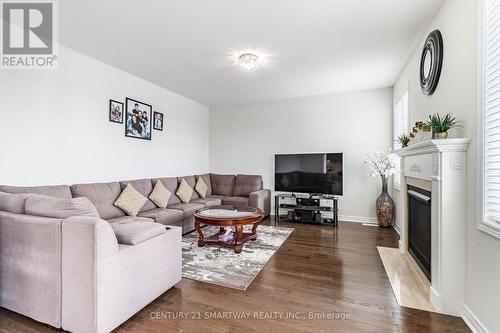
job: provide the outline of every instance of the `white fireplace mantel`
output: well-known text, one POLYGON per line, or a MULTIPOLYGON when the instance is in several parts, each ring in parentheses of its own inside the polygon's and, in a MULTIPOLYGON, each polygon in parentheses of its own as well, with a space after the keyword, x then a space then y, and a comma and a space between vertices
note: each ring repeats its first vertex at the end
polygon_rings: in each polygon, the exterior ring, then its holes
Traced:
POLYGON ((408 252, 408 240, 407 181, 414 180, 431 184, 431 287, 430 294, 433 305, 441 312, 454 315, 460 315, 465 293, 465 210, 466 198, 465 193, 466 153, 471 139, 465 138, 455 139, 431 140, 420 143, 395 151, 397 155, 401 157, 400 189, 399 207, 395 208, 401 210, 401 230, 400 249, 403 254, 408 252))

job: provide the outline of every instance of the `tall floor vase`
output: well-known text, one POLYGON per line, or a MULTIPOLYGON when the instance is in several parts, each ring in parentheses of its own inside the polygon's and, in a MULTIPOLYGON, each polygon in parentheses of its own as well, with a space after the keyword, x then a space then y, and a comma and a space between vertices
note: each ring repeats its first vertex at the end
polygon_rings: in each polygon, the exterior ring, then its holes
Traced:
POLYGON ((378 198, 376 202, 377 218, 379 227, 389 227, 392 223, 394 219, 394 202, 388 193, 388 177, 384 176, 381 176, 382 182, 382 192, 378 198))

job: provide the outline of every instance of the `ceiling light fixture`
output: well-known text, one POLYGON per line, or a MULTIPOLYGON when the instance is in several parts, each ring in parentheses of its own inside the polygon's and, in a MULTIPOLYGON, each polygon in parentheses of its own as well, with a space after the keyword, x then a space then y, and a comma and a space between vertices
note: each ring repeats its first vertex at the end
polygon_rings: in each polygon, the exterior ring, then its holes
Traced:
POLYGON ((259 58, 256 54, 250 53, 244 53, 238 56, 237 64, 242 72, 255 72, 259 67, 259 58))

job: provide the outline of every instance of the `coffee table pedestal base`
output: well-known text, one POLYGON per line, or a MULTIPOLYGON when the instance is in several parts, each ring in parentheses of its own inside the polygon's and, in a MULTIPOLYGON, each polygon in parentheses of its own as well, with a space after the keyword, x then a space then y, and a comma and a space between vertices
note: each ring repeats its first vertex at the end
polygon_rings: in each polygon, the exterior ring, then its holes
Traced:
POLYGON ((195 224, 195 228, 199 235, 198 246, 202 247, 206 245, 216 245, 234 249, 235 253, 241 253, 243 246, 246 241, 250 240, 255 241, 257 238, 257 227, 259 223, 254 224, 252 228, 252 232, 243 232, 243 226, 234 226, 235 230, 235 236, 234 240, 230 242, 226 242, 219 240, 219 236, 225 232, 225 227, 220 227, 220 232, 205 238, 205 237, 201 229, 200 223, 196 221, 195 224))

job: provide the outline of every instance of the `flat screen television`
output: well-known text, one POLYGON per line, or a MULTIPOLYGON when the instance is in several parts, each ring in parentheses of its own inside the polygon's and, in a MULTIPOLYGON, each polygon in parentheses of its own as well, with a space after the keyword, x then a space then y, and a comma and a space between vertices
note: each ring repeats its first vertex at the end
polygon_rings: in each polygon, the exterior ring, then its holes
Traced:
POLYGON ((343 153, 311 153, 307 154, 275 154, 275 191, 316 194, 343 195, 343 153))

